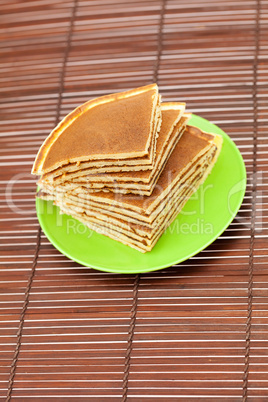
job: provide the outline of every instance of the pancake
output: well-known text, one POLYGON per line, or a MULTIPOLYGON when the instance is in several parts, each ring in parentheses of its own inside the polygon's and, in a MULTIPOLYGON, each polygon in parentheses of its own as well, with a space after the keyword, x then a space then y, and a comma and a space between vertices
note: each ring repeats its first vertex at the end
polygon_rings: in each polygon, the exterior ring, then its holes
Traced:
MULTIPOLYGON (((73 183, 68 183, 61 186, 57 186, 57 191, 73 191, 78 194, 82 198, 89 200, 106 204, 117 205, 120 207, 128 208, 143 214, 150 214, 158 202, 160 196, 164 197, 165 193, 169 191, 173 175, 178 178, 188 169, 203 155, 207 152, 214 143, 217 136, 213 134, 203 133, 202 131, 195 127, 187 125, 186 129, 181 139, 177 144, 168 161, 163 171, 151 196, 145 198, 143 196, 128 194, 125 195, 102 191, 96 192, 91 192, 82 186, 78 186, 73 183)), ((45 184, 44 183, 40 183, 41 188, 44 188, 45 184)), ((52 186, 46 188, 51 190, 54 187, 52 186)))
MULTIPOLYGON (((73 191, 73 192, 60 191, 61 187, 56 190, 52 188, 46 188, 45 191, 52 193, 56 201, 75 205, 77 208, 82 208, 85 212, 89 211, 94 213, 95 215, 100 214, 109 214, 110 217, 127 220, 129 222, 140 225, 151 227, 158 224, 162 214, 164 213, 166 209, 171 207, 171 199, 174 200, 177 193, 181 194, 184 189, 190 186, 193 179, 192 178, 198 175, 201 170, 205 167, 207 170, 207 166, 214 157, 216 150, 215 146, 211 146, 208 152, 196 160, 194 164, 192 164, 190 168, 185 169, 179 176, 178 180, 174 182, 172 188, 163 199, 161 199, 156 208, 148 215, 142 214, 141 212, 133 211, 121 205, 111 205, 98 202, 90 201, 85 198, 81 198, 81 193, 73 191), (168 197, 169 201, 167 204, 167 198, 168 197)), ((144 197, 144 202, 148 201, 148 197, 144 197)))
POLYGON ((206 163, 198 169, 195 173, 178 191, 175 196, 169 198, 168 208, 165 208, 160 220, 158 220, 157 224, 149 228, 142 225, 133 225, 128 220, 120 219, 111 219, 110 214, 96 215, 90 210, 86 212, 82 209, 68 202, 62 203, 58 201, 54 202, 61 208, 62 212, 72 216, 90 228, 111 238, 121 242, 142 252, 150 251, 157 241, 177 215, 190 197, 204 181, 211 167, 215 162, 218 155, 214 152, 211 159, 207 159, 206 163))
POLYGON ((149 156, 144 157, 140 157, 129 159, 121 159, 113 160, 115 159, 96 160, 83 162, 69 163, 66 165, 62 166, 42 175, 42 180, 51 181, 67 174, 71 172, 75 172, 79 174, 80 170, 85 172, 87 168, 87 173, 113 172, 117 172, 139 170, 145 170, 152 169, 154 161, 158 134, 160 130, 162 118, 161 117, 160 96, 159 96, 157 105, 155 113, 154 121, 153 136, 152 143, 149 148, 149 156))
POLYGON ((45 193, 41 197, 52 197, 55 203, 60 207, 61 211, 74 217, 92 229, 143 252, 150 251, 167 227, 175 218, 188 199, 205 180, 215 163, 220 152, 222 140, 218 135, 205 133, 195 127, 187 126, 186 130, 171 155, 162 173, 152 194, 148 197, 137 196, 130 194, 125 195, 101 191, 97 192, 91 192, 80 186, 67 191, 65 185, 54 186, 44 183, 42 188, 45 193))
MULTIPOLYGON (((153 84, 126 92, 109 95, 89 101, 77 108, 63 119, 47 138, 39 150, 32 170, 32 174, 43 175, 74 162, 79 169, 79 163, 86 161, 101 161, 104 165, 106 160, 110 165, 116 165, 118 161, 126 163, 130 160, 141 158, 144 164, 152 165, 156 146, 156 140, 161 122, 161 113, 159 103, 158 86, 153 84)), ((138 164, 136 159, 134 164, 138 164)))
MULTIPOLYGON (((99 181, 92 183, 85 182, 81 180, 74 180, 70 183, 73 187, 78 185, 82 186, 90 191, 101 191, 108 192, 110 191, 125 194, 135 194, 143 196, 145 195, 147 196, 151 195, 156 184, 175 146, 177 141, 181 136, 186 126, 183 126, 181 131, 177 133, 179 134, 175 141, 170 143, 170 145, 166 155, 161 162, 159 168, 155 170, 153 175, 151 177, 149 183, 145 183, 136 175, 132 182, 118 181, 114 180, 114 182, 109 181, 105 182, 99 181)), ((139 172, 142 173, 148 173, 146 172, 139 172)))
POLYGON ((115 216, 111 214, 111 211, 96 209, 94 210, 78 202, 67 195, 63 197, 59 195, 55 198, 55 204, 66 210, 69 209, 70 211, 84 215, 84 218, 96 223, 102 223, 105 225, 111 226, 117 230, 121 230, 126 234, 135 238, 139 238, 138 236, 144 236, 150 239, 156 230, 165 223, 168 214, 175 209, 178 205, 180 203, 188 197, 188 194, 196 190, 196 183, 200 178, 204 176, 205 172, 213 158, 214 154, 212 153, 205 163, 193 172, 184 182, 168 195, 169 201, 165 200, 165 206, 149 225, 142 221, 134 222, 126 215, 122 214, 115 216))
MULTIPOLYGON (((161 128, 157 144, 156 155, 156 160, 152 170, 142 171, 136 171, 120 173, 112 173, 100 174, 96 176, 89 176, 73 178, 73 173, 68 174, 63 178, 57 178, 53 180, 53 186, 68 182, 74 183, 76 185, 81 185, 89 189, 98 189, 108 191, 127 193, 137 193, 143 195, 150 195, 152 192, 156 184, 159 177, 167 162, 171 153, 183 134, 190 115, 186 114, 181 117, 178 122, 174 124, 172 113, 171 112, 172 119, 171 123, 167 118, 170 127, 166 126, 166 131, 162 132, 162 128, 161 128)), ((165 122, 165 112, 162 111, 163 123, 165 122)))
MULTIPOLYGON (((108 212, 110 216, 114 217, 127 219, 130 222, 151 227, 158 220, 166 205, 166 198, 162 199, 155 209, 148 215, 133 211, 127 208, 120 206, 105 204, 88 200, 79 196, 79 195, 72 192, 66 192, 54 191, 54 197, 61 201, 62 200, 74 204, 79 207, 92 211, 97 214, 98 213, 104 214, 108 212)), ((204 155, 189 169, 180 176, 179 180, 168 194, 168 196, 173 198, 174 194, 182 189, 185 184, 188 185, 191 181, 193 176, 197 174, 201 167, 207 164, 207 160, 213 159, 213 148, 204 155)))
POLYGON ((190 114, 183 114, 185 107, 184 103, 169 102, 161 104, 162 120, 161 128, 157 140, 155 152, 155 160, 151 171, 147 167, 137 165, 130 171, 131 167, 128 167, 128 172, 108 172, 106 167, 98 168, 93 168, 95 172, 92 173, 92 168, 72 170, 73 171, 66 171, 61 175, 52 175, 48 174, 43 176, 42 180, 52 181, 54 186, 69 181, 77 183, 90 183, 89 188, 101 188, 105 187, 108 180, 107 188, 116 190, 122 187, 121 182, 123 179, 123 188, 128 188, 129 184, 125 184, 125 182, 130 182, 130 188, 133 182, 142 181, 149 184, 145 189, 151 191, 154 182, 164 166, 172 149, 183 133, 186 124, 190 117, 190 114), (139 169, 147 169, 142 171, 139 169), (100 187, 100 181, 102 184, 100 187))
POLYGON ((134 172, 112 173, 106 174, 90 175, 83 177, 79 177, 72 179, 73 183, 85 186, 86 188, 101 189, 125 193, 134 190, 145 190, 143 191, 139 191, 139 194, 150 195, 175 146, 182 136, 186 126, 186 124, 190 117, 190 114, 184 114, 175 125, 170 124, 171 128, 168 130, 164 123, 168 121, 165 111, 162 111, 162 126, 159 135, 156 152, 156 160, 155 165, 152 170, 134 172))

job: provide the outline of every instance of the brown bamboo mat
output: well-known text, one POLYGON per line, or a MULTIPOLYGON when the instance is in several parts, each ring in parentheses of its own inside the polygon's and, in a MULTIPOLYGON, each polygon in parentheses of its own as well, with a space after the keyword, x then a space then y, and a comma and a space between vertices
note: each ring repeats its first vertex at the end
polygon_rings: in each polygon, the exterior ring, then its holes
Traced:
POLYGON ((80 401, 193 401, 197 400, 230 401, 268 401, 268 263, 267 248, 268 163, 267 127, 268 115, 267 85, 268 77, 268 2, 248 0, 149 0, 130 2, 119 0, 11 0, 0 2, 1 34, 0 92, 1 96, 0 173, 1 201, 0 306, 0 400, 25 401, 39 400, 80 401), (210 120, 222 127, 238 145, 247 166, 248 180, 246 195, 240 211, 227 230, 209 247, 188 261, 158 272, 133 276, 107 274, 76 264, 59 253, 49 242, 40 230, 35 211, 36 180, 30 175, 31 164, 42 141, 59 120, 76 106, 89 99, 103 94, 148 84, 158 81, 164 100, 185 100, 189 110, 210 120))

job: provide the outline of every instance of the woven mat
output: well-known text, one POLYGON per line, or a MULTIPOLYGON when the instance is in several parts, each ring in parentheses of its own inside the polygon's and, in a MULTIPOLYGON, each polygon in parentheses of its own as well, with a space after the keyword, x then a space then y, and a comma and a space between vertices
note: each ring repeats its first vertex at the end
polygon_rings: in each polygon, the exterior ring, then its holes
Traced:
POLYGON ((11 0, 1 2, 1 56, 0 71, 1 119, 0 149, 1 227, 0 260, 1 300, 0 321, 0 399, 10 401, 56 400, 63 401, 194 401, 198 400, 229 401, 268 401, 268 395, 268 304, 267 208, 268 198, 267 175, 267 97, 268 59, 267 52, 268 2, 247 0, 181 0, 128 2, 121 0, 11 0), (157 81, 165 101, 177 99, 186 101, 189 110, 217 124, 227 132, 239 147, 247 166, 248 180, 246 195, 240 211, 227 230, 209 247, 188 261, 158 272, 133 276, 107 274, 76 264, 59 253, 49 242, 40 230, 35 210, 36 183, 30 172, 35 155, 42 141, 62 117, 84 101, 104 94, 148 84, 157 81))

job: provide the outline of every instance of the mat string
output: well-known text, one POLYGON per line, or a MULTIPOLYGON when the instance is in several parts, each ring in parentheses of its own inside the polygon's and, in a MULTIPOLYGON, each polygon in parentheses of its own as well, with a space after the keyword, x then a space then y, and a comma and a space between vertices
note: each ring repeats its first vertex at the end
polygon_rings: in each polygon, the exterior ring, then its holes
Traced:
POLYGON ((128 335, 127 346, 125 358, 125 362, 123 382, 123 390, 122 401, 124 402, 127 400, 128 384, 129 375, 130 369, 130 363, 133 341, 137 313, 138 299, 138 290, 140 278, 140 276, 138 273, 135 277, 133 289, 133 299, 132 306, 130 314, 130 321, 128 335))
POLYGON ((248 390, 249 362, 250 357, 251 337, 251 325, 253 301, 253 295, 254 251, 255 231, 256 209, 256 175, 257 142, 258 134, 258 90, 257 86, 258 78, 259 45, 259 38, 260 34, 259 31, 260 9, 260 0, 256 0, 256 5, 255 42, 255 51, 253 67, 253 75, 254 79, 253 84, 253 108, 254 114, 253 137, 253 177, 252 200, 251 232, 250 243, 249 261, 248 278, 248 309, 246 325, 246 329, 245 362, 243 380, 243 396, 242 398, 243 402, 247 402, 248 390))
POLYGON ((11 396, 13 388, 14 381, 16 370, 21 344, 22 338, 22 334, 24 323, 25 316, 27 309, 29 301, 30 293, 33 280, 38 259, 41 242, 41 227, 39 226, 37 237, 35 250, 34 257, 30 274, 25 292, 25 297, 22 309, 20 316, 20 320, 18 329, 17 334, 17 342, 13 358, 11 365, 10 376, 9 376, 7 396, 6 400, 7 402, 11 400, 11 396))

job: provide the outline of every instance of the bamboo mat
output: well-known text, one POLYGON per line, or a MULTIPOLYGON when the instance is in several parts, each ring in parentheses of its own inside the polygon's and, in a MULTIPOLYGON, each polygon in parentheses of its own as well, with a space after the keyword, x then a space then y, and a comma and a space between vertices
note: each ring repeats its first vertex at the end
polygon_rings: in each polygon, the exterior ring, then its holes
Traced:
POLYGON ((1 222, 0 269, 0 396, 1 400, 24 401, 40 400, 79 401, 194 401, 198 400, 229 401, 268 401, 268 306, 267 205, 268 201, 267 128, 268 107, 267 92, 268 70, 268 1, 238 0, 151 0, 128 2, 121 0, 10 0, 0 2, 1 17, 0 111, 1 115, 0 154, 1 222), (36 183, 30 172, 35 155, 43 140, 60 119, 78 105, 94 97, 147 84, 158 81, 164 101, 176 99, 186 101, 189 110, 217 124, 226 131, 237 144, 245 160, 248 176, 246 196, 240 211, 227 230, 213 244, 190 260, 158 272, 133 276, 103 273, 76 264, 59 253, 40 231, 35 210, 36 183))

